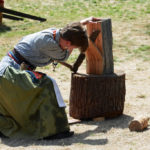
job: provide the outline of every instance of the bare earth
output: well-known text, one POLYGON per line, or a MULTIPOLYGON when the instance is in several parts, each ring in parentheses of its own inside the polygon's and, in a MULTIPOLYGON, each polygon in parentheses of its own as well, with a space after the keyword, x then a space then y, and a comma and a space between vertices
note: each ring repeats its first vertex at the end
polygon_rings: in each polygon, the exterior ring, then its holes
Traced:
MULTIPOLYGON (((0 149, 3 150, 57 150, 150 150, 150 129, 149 127, 142 132, 130 132, 128 126, 129 122, 139 115, 148 115, 150 118, 150 87, 149 89, 150 81, 150 66, 149 62, 145 62, 141 59, 135 58, 125 59, 129 56, 118 53, 116 49, 114 49, 114 54, 117 55, 122 62, 115 63, 115 70, 123 70, 126 74, 126 97, 124 110, 124 114, 117 118, 102 121, 98 122, 94 121, 83 122, 76 124, 70 126, 71 130, 75 132, 74 136, 66 139, 57 140, 41 141, 35 141, 13 140, 1 138, 0 149)), ((66 111, 68 115, 69 105, 70 79, 71 72, 63 66, 60 66, 54 73, 51 68, 48 73, 51 77, 55 78, 60 88, 62 94, 67 105, 66 111)), ((131 37, 130 36, 132 28, 128 26, 127 30, 125 24, 117 29, 114 29, 114 38, 119 42, 124 40, 119 37, 123 37, 119 33, 123 29, 129 32, 124 32, 124 38, 126 35, 130 38, 128 41, 132 40, 134 42, 128 46, 137 46, 141 40, 143 43, 148 45, 150 42, 149 37, 144 36, 139 30, 139 35, 135 35, 131 37)), ((85 72, 85 61, 84 64, 80 67, 79 72, 85 72)), ((138 27, 142 26, 142 22, 138 27)))
MULTIPOLYGON (((146 114, 150 116, 150 98, 149 100, 150 95, 149 91, 150 79, 150 70, 149 63, 139 61, 141 60, 133 60, 121 63, 114 68, 124 70, 126 74, 126 99, 125 103, 124 114, 119 117, 114 119, 106 120, 99 122, 92 121, 79 123, 80 124, 75 124, 70 126, 71 130, 75 132, 75 134, 73 137, 65 139, 48 141, 37 141, 11 140, 2 138, 1 141, 0 149, 5 150, 11 149, 20 150, 26 150, 24 149, 33 150, 62 150, 60 149, 67 150, 76 150, 80 149, 84 150, 88 149, 97 150, 101 149, 106 150, 150 150, 150 141, 149 143, 150 136, 150 132, 149 128, 142 132, 130 132, 128 126, 129 122, 137 115, 146 115, 146 114)), ((57 76, 62 70, 66 72, 63 76, 63 74, 59 75, 56 79, 61 90, 63 96, 67 105, 66 111, 68 112, 68 103, 70 87, 70 71, 63 67, 61 67, 56 70, 56 72, 52 72, 51 76, 57 76)), ((83 72, 84 65, 79 69, 83 72)))

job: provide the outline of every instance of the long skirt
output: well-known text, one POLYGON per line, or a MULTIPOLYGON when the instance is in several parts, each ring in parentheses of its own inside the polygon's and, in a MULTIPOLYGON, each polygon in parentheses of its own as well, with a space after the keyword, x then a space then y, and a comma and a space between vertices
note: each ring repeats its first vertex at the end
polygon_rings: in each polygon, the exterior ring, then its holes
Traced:
POLYGON ((71 130, 69 128, 67 117, 65 111, 65 107, 61 107, 59 106, 56 94, 52 80, 46 75, 43 75, 39 78, 33 78, 29 72, 25 71, 17 70, 9 66, 4 73, 0 78, 0 132, 6 136, 11 138, 22 138, 41 139, 45 137, 71 130))

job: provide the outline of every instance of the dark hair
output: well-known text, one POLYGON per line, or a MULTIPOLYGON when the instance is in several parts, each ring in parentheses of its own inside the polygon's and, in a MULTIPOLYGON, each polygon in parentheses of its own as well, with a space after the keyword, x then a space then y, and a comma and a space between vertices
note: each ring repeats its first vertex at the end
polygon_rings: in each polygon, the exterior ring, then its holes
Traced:
POLYGON ((72 45, 79 47, 79 48, 81 52, 85 52, 88 46, 88 37, 86 31, 79 22, 76 22, 69 24, 65 27, 60 30, 60 36, 64 39, 71 42, 72 45))

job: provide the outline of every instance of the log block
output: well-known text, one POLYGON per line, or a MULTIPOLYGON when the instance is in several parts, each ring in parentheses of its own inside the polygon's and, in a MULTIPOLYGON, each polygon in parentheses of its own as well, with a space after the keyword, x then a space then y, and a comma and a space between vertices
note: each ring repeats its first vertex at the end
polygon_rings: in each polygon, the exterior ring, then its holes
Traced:
POLYGON ((71 85, 69 109, 70 116, 77 119, 91 119, 97 117, 101 117, 110 118, 118 116, 122 114, 123 113, 125 97, 125 74, 122 72, 117 72, 117 73, 106 75, 90 75, 86 74, 72 73, 71 85))
POLYGON ((86 70, 87 74, 98 74, 96 75, 105 74, 110 74, 114 72, 113 58, 112 47, 112 34, 111 19, 102 19, 101 21, 95 22, 89 22, 87 25, 87 32, 90 38, 89 41, 89 46, 86 51, 86 70), (94 34, 93 33, 97 31, 99 31, 99 34, 94 36, 94 34))
POLYGON ((129 123, 129 127, 130 131, 142 131, 148 127, 148 122, 150 118, 145 116, 146 117, 142 116, 139 116, 137 117, 129 123))

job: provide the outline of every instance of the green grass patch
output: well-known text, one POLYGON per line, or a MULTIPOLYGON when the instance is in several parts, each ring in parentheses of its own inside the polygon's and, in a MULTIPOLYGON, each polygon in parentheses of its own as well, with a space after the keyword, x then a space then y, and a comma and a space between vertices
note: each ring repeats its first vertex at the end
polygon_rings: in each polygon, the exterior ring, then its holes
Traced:
POLYGON ((132 52, 133 55, 132 56, 134 55, 135 56, 142 58, 144 61, 149 61, 150 55, 150 45, 143 45, 139 46, 136 50, 135 48, 132 52))
MULTIPOLYGON (((13 47, 15 43, 21 39, 25 35, 39 31, 47 28, 54 27, 60 28, 67 24, 71 22, 78 21, 86 17, 93 16, 103 18, 112 18, 112 23, 115 22, 115 26, 112 27, 117 29, 121 22, 124 23, 131 24, 136 21, 137 23, 141 21, 150 19, 149 15, 150 13, 150 0, 133 0, 135 1, 127 0, 116 0, 118 1, 112 0, 74 0, 43 0, 45 1, 37 0, 20 0, 22 1, 14 0, 7 0, 5 3, 5 7, 11 9, 25 13, 42 17, 46 18, 48 20, 45 22, 41 22, 29 19, 24 19, 24 21, 14 21, 6 19, 3 19, 3 24, 0 28, 0 39, 1 43, 0 50, 0 59, 5 55, 7 51, 13 47)), ((147 59, 149 55, 148 48, 150 47, 145 45, 143 51, 143 46, 140 47, 132 52, 131 48, 127 45, 125 43, 129 42, 127 36, 122 43, 115 44, 115 49, 121 52, 119 45, 121 45, 122 49, 128 49, 127 54, 130 50, 136 57, 140 56, 147 59)), ((69 63, 73 63, 76 59, 78 53, 75 49, 75 53, 68 59, 69 63)), ((150 35, 150 24, 145 24, 146 29, 145 34, 150 35)), ((133 26, 132 26, 134 33, 140 32, 139 30, 135 31, 133 26)), ((120 36, 125 36, 121 33, 125 31, 120 31, 120 36)), ((119 61, 116 55, 114 61, 119 61)), ((143 30, 142 28, 141 26, 141 30, 143 30)))

